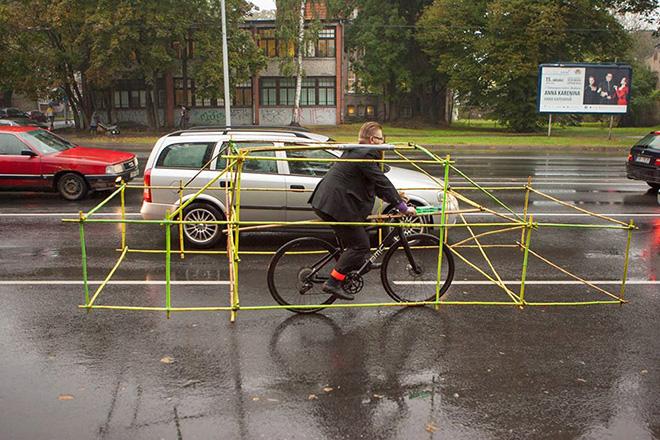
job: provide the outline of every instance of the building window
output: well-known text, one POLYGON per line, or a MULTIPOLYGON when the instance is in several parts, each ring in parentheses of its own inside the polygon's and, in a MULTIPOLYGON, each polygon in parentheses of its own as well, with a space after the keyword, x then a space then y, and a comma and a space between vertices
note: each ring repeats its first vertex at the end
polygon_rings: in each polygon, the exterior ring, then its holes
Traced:
POLYGON ((146 86, 139 81, 122 81, 115 84, 113 96, 115 108, 146 108, 146 86))
POLYGON ((373 105, 367 105, 366 108, 366 116, 373 116, 374 114, 374 109, 373 105))
POLYGON ((242 83, 237 84, 235 91, 235 96, 233 100, 233 106, 238 107, 252 107, 252 85, 250 80, 242 83))
MULTIPOLYGON (((295 97, 296 78, 261 78, 260 85, 260 104, 264 106, 290 106, 294 105, 295 97)), ((300 106, 335 106, 336 81, 334 77, 318 77, 316 78, 304 78, 302 84, 300 106)))
POLYGON ((318 105, 323 106, 333 106, 335 103, 335 79, 333 78, 325 79, 327 78, 318 79, 318 105))
POLYGON ((302 81, 301 95, 300 106, 313 106, 317 104, 316 95, 316 80, 307 78, 302 81))
MULTIPOLYGON (((235 90, 235 94, 232 100, 232 107, 252 107, 252 90, 251 81, 237 83, 235 90)), ((189 90, 189 95, 193 98, 188 100, 191 100, 196 107, 220 107, 224 106, 224 99, 220 97, 201 97, 196 92, 194 81, 193 81, 189 90)))
MULTIPOLYGON (((272 57, 295 56, 295 46, 294 41, 286 44, 276 38, 276 30, 271 27, 266 29, 257 29, 256 38, 259 46, 267 57, 272 57)), ((334 58, 336 49, 336 33, 334 28, 324 29, 319 31, 317 40, 308 42, 305 46, 303 56, 308 57, 325 57, 334 58)))
POLYGON ((181 42, 177 41, 173 42, 171 46, 175 53, 177 58, 180 59, 186 58, 189 59, 193 58, 195 42, 191 40, 187 40, 187 52, 185 51, 186 45, 182 45, 181 42))
POLYGON ((350 117, 354 117, 356 114, 356 107, 353 105, 348 105, 347 108, 347 115, 350 117))
POLYGON ((335 29, 324 29, 319 32, 318 39, 316 45, 316 57, 335 57, 335 29))
POLYGON ((261 94, 260 93, 261 98, 260 100, 262 105, 268 105, 273 106, 278 104, 277 99, 277 78, 262 78, 260 82, 261 94))
POLYGON ((296 79, 288 78, 279 78, 279 105, 294 105, 295 99, 296 79))
POLYGON ((411 118, 412 116, 412 107, 410 106, 403 106, 402 105, 400 114, 402 118, 411 118))
POLYGON ((263 50, 265 55, 268 57, 276 57, 277 55, 276 44, 275 29, 258 29, 257 32, 257 37, 259 48, 263 50))

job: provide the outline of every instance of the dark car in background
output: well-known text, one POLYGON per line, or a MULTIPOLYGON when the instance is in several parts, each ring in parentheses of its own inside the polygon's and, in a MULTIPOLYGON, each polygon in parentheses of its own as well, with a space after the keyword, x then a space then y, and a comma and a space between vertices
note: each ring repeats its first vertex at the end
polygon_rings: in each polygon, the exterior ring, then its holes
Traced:
POLYGON ((32 110, 28 112, 27 111, 27 116, 31 119, 38 122, 47 123, 48 121, 47 117, 45 113, 38 110, 32 110))
POLYGON ((94 148, 85 148, 71 143, 46 130, 36 127, 0 126, 0 191, 32 191, 59 192, 66 200, 78 200, 84 198, 90 190, 106 190, 113 189, 118 178, 127 182, 138 175, 138 160, 134 154, 125 152, 94 148))
POLYGON ((19 109, 11 107, 7 108, 0 108, 0 118, 28 118, 28 115, 24 112, 19 109))
POLYGON ((50 130, 49 129, 48 125, 28 118, 20 117, 14 117, 10 118, 0 118, 0 126, 18 126, 29 127, 29 126, 42 128, 50 130))
POLYGON ((650 133, 636 143, 635 143, 630 152, 626 166, 627 176, 630 179, 645 181, 648 185, 656 191, 660 189, 660 131, 655 131, 650 133))

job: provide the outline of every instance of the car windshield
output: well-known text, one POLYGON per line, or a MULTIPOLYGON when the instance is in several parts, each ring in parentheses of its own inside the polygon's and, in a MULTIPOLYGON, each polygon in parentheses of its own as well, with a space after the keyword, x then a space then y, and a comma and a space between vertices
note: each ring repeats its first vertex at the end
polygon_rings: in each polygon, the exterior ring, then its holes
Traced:
POLYGON ((23 133, 23 137, 41 154, 49 154, 58 152, 73 148, 76 146, 67 141, 45 130, 36 130, 34 131, 30 131, 23 133))
POLYGON ((660 148, 660 135, 654 133, 650 133, 636 143, 635 146, 640 146, 656 148, 656 149, 660 148))

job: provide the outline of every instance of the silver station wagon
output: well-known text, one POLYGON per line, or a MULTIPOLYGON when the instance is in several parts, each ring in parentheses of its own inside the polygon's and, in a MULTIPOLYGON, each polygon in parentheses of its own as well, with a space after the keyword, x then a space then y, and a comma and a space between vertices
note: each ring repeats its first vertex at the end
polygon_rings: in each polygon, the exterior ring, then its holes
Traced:
MULTIPOLYGON (((337 145, 327 144, 327 149, 311 150, 276 150, 277 147, 301 145, 323 145, 330 141, 328 137, 298 129, 259 127, 246 128, 197 127, 167 135, 157 141, 146 164, 144 179, 145 188, 141 214, 144 220, 164 220, 167 211, 172 212, 180 205, 179 192, 180 181, 191 188, 199 188, 208 184, 226 168, 228 162, 222 157, 233 141, 239 148, 260 147, 274 147, 273 150, 254 152, 254 156, 281 158, 282 160, 247 159, 244 163, 241 176, 240 221, 285 222, 317 220, 317 216, 307 202, 313 189, 332 165, 331 161, 317 161, 338 158, 341 152, 332 149, 337 145), (286 161, 287 158, 309 159, 302 161, 286 161)), ((203 223, 209 221, 221 221, 226 219, 225 191, 226 182, 224 176, 183 210, 183 220, 197 223, 184 225, 184 240, 197 249, 213 247, 223 238, 222 225, 203 223)), ((394 166, 386 166, 386 174, 397 188, 404 191, 414 206, 440 206, 443 198, 443 188, 423 173, 394 166)), ((410 220, 420 224, 420 230, 425 229, 424 224, 441 222, 438 216, 417 216, 410 220)), ((184 188, 182 202, 188 201, 199 190, 184 188)), ((447 210, 458 210, 458 204, 455 198, 449 194, 447 210)), ((455 218, 450 215, 446 223, 455 223, 455 218)), ((380 205, 377 200, 373 211, 377 213, 380 205)), ((383 213, 392 208, 383 203, 383 213)))

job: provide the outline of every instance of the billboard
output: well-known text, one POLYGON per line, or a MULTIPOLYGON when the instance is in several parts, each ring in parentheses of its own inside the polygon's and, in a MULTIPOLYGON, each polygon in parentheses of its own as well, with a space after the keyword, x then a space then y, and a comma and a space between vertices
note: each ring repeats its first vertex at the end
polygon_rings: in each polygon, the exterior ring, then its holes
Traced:
POLYGON ((629 65, 577 64, 541 64, 539 68, 538 95, 537 108, 540 113, 585 113, 608 114, 623 114, 627 113, 631 87, 632 69, 629 65))

